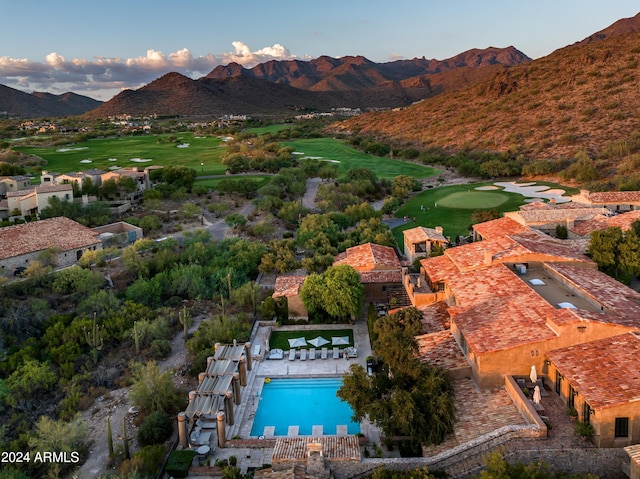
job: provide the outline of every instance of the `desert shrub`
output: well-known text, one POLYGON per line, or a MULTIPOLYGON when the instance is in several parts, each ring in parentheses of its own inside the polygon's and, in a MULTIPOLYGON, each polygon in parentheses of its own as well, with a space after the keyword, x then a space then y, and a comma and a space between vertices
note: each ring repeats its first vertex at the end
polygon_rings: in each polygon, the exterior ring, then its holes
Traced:
POLYGON ((165 339, 157 339, 152 341, 150 349, 151 356, 155 359, 163 359, 169 356, 171 352, 171 347, 169 341, 165 339))
POLYGON ((188 469, 196 453, 195 451, 187 450, 177 450, 172 452, 169 456, 165 470, 166 473, 176 478, 185 478, 188 474, 188 469))
POLYGON ((141 445, 148 446, 165 442, 171 435, 173 431, 173 422, 167 415, 160 411, 156 411, 147 416, 143 421, 138 430, 138 440, 141 445))

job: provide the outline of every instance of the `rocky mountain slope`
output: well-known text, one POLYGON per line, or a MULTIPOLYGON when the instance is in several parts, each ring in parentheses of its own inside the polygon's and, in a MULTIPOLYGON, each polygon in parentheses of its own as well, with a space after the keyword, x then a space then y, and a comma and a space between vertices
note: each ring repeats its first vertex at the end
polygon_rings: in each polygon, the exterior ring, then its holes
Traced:
POLYGON ((337 131, 370 135, 424 148, 436 147, 449 151, 470 149, 519 152, 531 157, 571 157, 581 150, 596 154, 615 142, 624 142, 640 129, 640 21, 640 14, 634 18, 622 20, 578 43, 558 50, 545 57, 500 71, 464 90, 446 92, 399 111, 366 114, 334 126, 337 131))
POLYGON ((85 96, 78 95, 74 93, 65 93, 61 95, 54 95, 49 93, 35 92, 29 94, 0 84, 0 116, 5 116, 26 118, 47 117, 56 117, 80 115, 99 106, 101 102, 85 96))

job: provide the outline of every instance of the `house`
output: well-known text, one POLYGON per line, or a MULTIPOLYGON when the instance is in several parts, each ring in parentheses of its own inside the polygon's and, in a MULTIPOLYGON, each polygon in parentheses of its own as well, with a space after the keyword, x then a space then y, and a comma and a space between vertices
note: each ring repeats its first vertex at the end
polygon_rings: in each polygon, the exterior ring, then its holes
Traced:
POLYGON ((594 443, 600 447, 622 447, 640 443, 640 331, 636 331, 559 349, 545 353, 549 363, 548 376, 556 391, 569 407, 574 407, 578 412, 579 420, 589 423, 594 427, 594 443))
POLYGON ((278 276, 276 279, 272 296, 275 299, 283 297, 287 298, 288 314, 290 318, 308 318, 308 312, 300 296, 300 291, 307 277, 306 275, 286 275, 284 276, 278 276))
POLYGON ((601 207, 606 208, 612 212, 622 212, 640 209, 640 191, 603 192, 591 192, 588 190, 580 190, 580 194, 572 195, 572 202, 582 204, 592 208, 601 207))
POLYGON ((27 267, 33 260, 38 260, 42 252, 50 248, 56 248, 59 252, 55 262, 58 267, 74 265, 86 250, 102 249, 102 244, 96 232, 76 222, 64 217, 57 217, 8 227, 0 229, 0 274, 6 276, 12 276, 17 267, 27 267))
POLYGON ((445 302, 450 319, 450 333, 469 364, 472 377, 480 387, 493 387, 504 383, 504 374, 527 375, 532 365, 545 372, 544 356, 551 351, 631 332, 640 328, 640 294, 598 271, 594 263, 571 245, 524 226, 507 217, 474 226, 474 235, 483 240, 470 244, 447 249, 443 256, 421 260, 423 279, 435 293, 432 300, 445 302))
POLYGON ((149 170, 145 168, 142 172, 135 168, 122 168, 110 171, 101 175, 99 184, 103 185, 105 181, 112 180, 118 181, 121 177, 128 177, 134 179, 136 186, 136 191, 127 196, 134 196, 150 188, 151 184, 149 176, 149 170))
POLYGON ((434 229, 425 227, 417 227, 403 231, 404 243, 404 252, 408 261, 412 263, 416 258, 430 255, 432 248, 437 247, 445 248, 449 243, 449 239, 443 236, 443 228, 438 226, 434 229))
POLYGON ((134 242, 143 238, 143 231, 140 227, 121 221, 101 226, 92 228, 98 235, 98 237, 102 242, 104 248, 117 245, 124 246, 134 243, 134 242))
POLYGON ((334 260, 333 265, 348 265, 352 267, 359 273, 364 289, 364 295, 365 301, 388 301, 389 295, 398 290, 403 290, 402 283, 402 268, 396 252, 393 248, 372 243, 367 243, 349 248, 344 252, 337 255, 334 260))
MULTIPOLYGON (((57 175, 54 180, 56 184, 70 184, 75 183, 80 188, 82 188, 83 184, 86 180, 90 180, 94 186, 101 186, 102 177, 106 172, 99 169, 91 169, 85 171, 66 173, 57 175)), ((44 176, 41 176, 41 182, 45 183, 49 181, 50 175, 44 176)))
POLYGON ((0 218, 7 218, 10 216, 23 216, 38 215, 42 210, 48 206, 51 198, 56 197, 62 200, 73 201, 73 190, 72 186, 68 184, 63 185, 43 185, 28 189, 8 192, 6 205, 0 205, 0 218))
POLYGON ((0 197, 6 196, 7 192, 13 192, 21 190, 26 190, 31 188, 30 177, 22 175, 17 176, 6 176, 0 177, 0 197))

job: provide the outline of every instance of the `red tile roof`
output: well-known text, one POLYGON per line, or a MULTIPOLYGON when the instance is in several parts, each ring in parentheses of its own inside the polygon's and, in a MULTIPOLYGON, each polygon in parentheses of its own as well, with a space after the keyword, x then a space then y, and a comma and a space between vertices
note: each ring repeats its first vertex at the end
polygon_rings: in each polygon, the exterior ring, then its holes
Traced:
POLYGON ((298 295, 303 284, 306 279, 307 275, 288 275, 286 276, 278 276, 275 281, 273 297, 275 298, 284 296, 289 297, 298 295))
POLYGON ((442 233, 440 233, 434 229, 425 227, 417 227, 412 229, 404 230, 403 233, 405 242, 411 244, 417 243, 430 240, 433 241, 438 241, 448 243, 448 239, 444 237, 442 233))
POLYGON ((525 226, 520 224, 512 219, 507 217, 503 217, 498 219, 474 225, 472 228, 486 240, 497 237, 512 235, 526 231, 529 229, 525 226))
POLYGON ((640 408, 640 333, 629 333, 551 351, 546 354, 549 359, 572 386, 582 395, 592 408, 597 409, 632 403, 637 403, 640 408))
POLYGON ((62 252, 101 244, 96 232, 76 222, 64 217, 53 218, 4 228, 0 228, 0 260, 44 250, 48 247, 58 247, 62 252))
POLYGON ((282 437, 277 439, 273 452, 272 459, 273 464, 294 461, 306 460, 307 456, 307 444, 318 443, 322 444, 322 452, 325 459, 330 460, 348 460, 361 461, 360 447, 358 437, 354 436, 322 436, 320 437, 282 437))
POLYGON ((343 253, 337 255, 333 265, 346 264, 351 266, 358 271, 400 269, 401 267, 397 254, 393 248, 372 243, 367 243, 349 248, 343 253))
POLYGON ((468 368, 469 364, 467 360, 455 340, 450 330, 422 335, 415 337, 418 347, 418 358, 423 362, 425 362, 432 366, 439 366, 451 370, 468 368))
MULTIPOLYGON (((593 204, 631 204, 640 202, 640 191, 625 191, 621 192, 592 192, 587 195, 586 199, 593 204)), ((573 201, 579 200, 582 195, 575 195, 573 201)))
POLYGON ((609 227, 619 227, 624 231, 629 230, 634 221, 640 220, 640 210, 633 210, 628 212, 608 217, 609 216, 600 215, 596 216, 590 220, 576 224, 572 232, 581 236, 587 236, 593 231, 605 229, 609 227))
POLYGON ((384 270, 382 271, 367 271, 359 272, 361 283, 365 284, 378 283, 380 284, 385 283, 395 283, 402 284, 402 274, 400 270, 384 270))

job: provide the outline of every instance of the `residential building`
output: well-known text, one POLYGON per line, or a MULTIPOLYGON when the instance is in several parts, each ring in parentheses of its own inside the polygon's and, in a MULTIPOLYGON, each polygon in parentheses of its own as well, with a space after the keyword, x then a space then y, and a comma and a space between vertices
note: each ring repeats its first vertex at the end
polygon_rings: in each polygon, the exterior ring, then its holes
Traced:
POLYGON ((450 332, 471 368, 471 375, 480 387, 493 387, 504 383, 504 374, 527 375, 533 365, 540 371, 546 371, 544 356, 550 351, 630 332, 640 328, 640 294, 598 271, 594 262, 566 243, 524 226, 507 217, 474 226, 474 236, 482 241, 445 250, 444 256, 421 260, 423 278, 432 290, 434 302, 444 301, 450 320, 450 332))
POLYGON ((59 217, 2 228, 0 230, 0 275, 11 276, 18 267, 27 267, 33 260, 38 260, 42 252, 50 248, 54 248, 59 251, 56 261, 57 266, 62 267, 75 264, 85 251, 90 250, 102 249, 102 245, 97 232, 65 217, 59 217))
POLYGON ((422 226, 403 231, 404 243, 404 254, 408 261, 412 263, 417 258, 431 255, 431 250, 435 247, 445 248, 449 243, 449 239, 444 236, 442 227, 428 228, 422 226))
POLYGON ((307 277, 306 275, 297 275, 294 274, 290 275, 278 276, 276 279, 272 296, 275 299, 283 297, 287 298, 288 312, 290 318, 308 318, 308 312, 300 296, 300 291, 307 277))
POLYGON ((17 176, 6 176, 0 177, 0 197, 6 196, 7 192, 13 192, 21 190, 26 190, 31 188, 30 177, 22 175, 17 176))
POLYGON ((61 185, 43 185, 28 189, 9 192, 7 194, 7 202, 0 204, 0 218, 7 218, 10 216, 19 216, 24 217, 32 215, 38 215, 45 208, 49 205, 49 200, 54 197, 68 201, 73 201, 73 189, 71 185, 67 184, 61 185))
POLYGON ((594 443, 600 447, 622 447, 640 443, 640 330, 635 332, 619 335, 551 351, 545 354, 549 362, 548 377, 556 391, 570 407, 574 407, 578 411, 579 420, 592 424, 594 428, 594 443))
POLYGON ((591 192, 588 190, 580 190, 580 193, 572 196, 572 202, 582 204, 591 207, 603 207, 613 212, 622 212, 640 209, 640 191, 603 192, 591 192))

